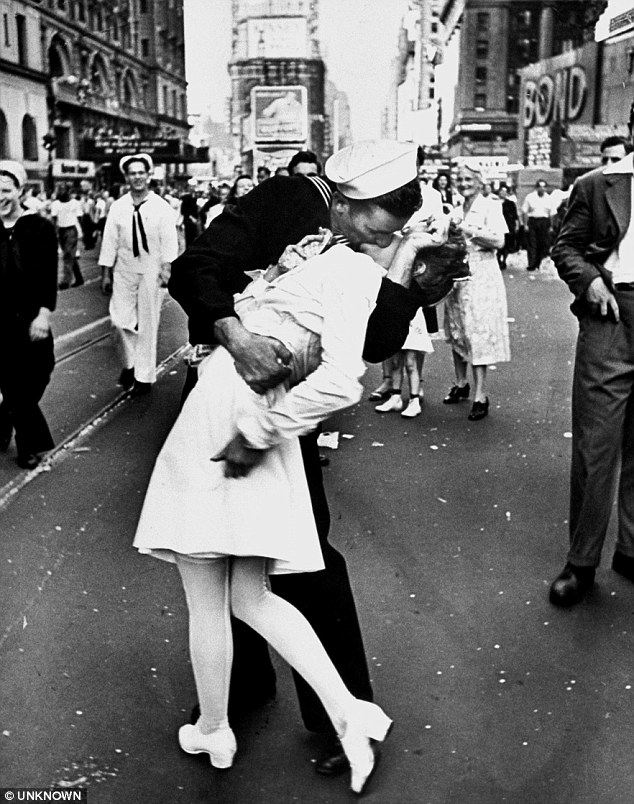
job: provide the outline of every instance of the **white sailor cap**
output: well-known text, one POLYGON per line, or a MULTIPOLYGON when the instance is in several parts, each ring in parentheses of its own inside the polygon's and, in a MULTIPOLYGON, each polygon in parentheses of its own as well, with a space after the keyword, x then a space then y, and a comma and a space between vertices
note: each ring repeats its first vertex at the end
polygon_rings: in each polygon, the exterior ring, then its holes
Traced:
POLYGON ((336 184, 339 191, 348 198, 358 200, 372 199, 399 188, 417 177, 417 144, 410 142, 402 142, 390 140, 369 140, 356 143, 341 150, 329 158, 325 165, 325 175, 336 184))
POLYGON ((145 164, 148 172, 152 174, 154 167, 152 157, 146 153, 138 153, 136 154, 132 154, 122 157, 119 162, 119 169, 125 176, 128 163, 132 161, 140 161, 145 164))
POLYGON ((0 174, 4 174, 10 176, 12 180, 16 183, 19 189, 23 187, 27 180, 27 174, 23 165, 17 161, 11 160, 0 160, 0 174))

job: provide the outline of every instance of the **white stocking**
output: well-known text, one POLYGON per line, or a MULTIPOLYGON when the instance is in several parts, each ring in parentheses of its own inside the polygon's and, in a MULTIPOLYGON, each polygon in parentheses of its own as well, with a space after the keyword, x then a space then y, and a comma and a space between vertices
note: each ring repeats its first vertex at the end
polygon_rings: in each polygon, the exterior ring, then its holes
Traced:
POLYGON ((229 604, 229 559, 221 558, 194 562, 177 556, 177 564, 184 588, 189 611, 189 633, 190 653, 201 713, 198 725, 201 732, 206 734, 228 725, 227 712, 233 651, 229 604))

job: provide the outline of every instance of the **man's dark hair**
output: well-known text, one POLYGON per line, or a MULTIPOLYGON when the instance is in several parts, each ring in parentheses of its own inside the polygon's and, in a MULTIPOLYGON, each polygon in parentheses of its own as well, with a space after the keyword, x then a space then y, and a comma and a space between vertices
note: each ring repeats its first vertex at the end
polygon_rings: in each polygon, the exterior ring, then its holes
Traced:
POLYGON ((271 171, 268 167, 264 165, 260 165, 257 169, 257 174, 263 173, 269 176, 271 175, 271 171))
POLYGON ((288 164, 288 170, 291 176, 294 174, 294 168, 300 163, 316 164, 318 174, 321 174, 321 165, 315 153, 307 150, 301 150, 293 155, 288 164))
POLYGON ((620 145, 624 146, 627 154, 631 151, 631 145, 626 138, 619 136, 614 135, 608 137, 604 139, 600 146, 600 152, 602 152, 606 149, 620 145))
POLYGON ((365 204, 369 203, 379 207, 395 217, 404 217, 409 218, 421 207, 422 201, 420 186, 418 179, 414 179, 401 187, 380 196, 362 201, 356 201, 352 200, 351 203, 361 203, 365 204))

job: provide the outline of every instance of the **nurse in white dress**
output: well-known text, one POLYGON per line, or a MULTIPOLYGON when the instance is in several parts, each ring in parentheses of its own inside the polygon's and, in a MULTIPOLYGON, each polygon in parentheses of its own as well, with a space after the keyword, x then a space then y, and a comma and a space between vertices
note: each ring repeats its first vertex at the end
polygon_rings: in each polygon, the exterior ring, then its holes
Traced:
MULTIPOLYGON (((219 346, 202 364, 199 378, 157 460, 133 544, 142 552, 176 563, 184 585, 190 619, 190 649, 201 714, 198 724, 180 727, 179 746, 188 753, 207 752, 214 767, 230 767, 237 747, 226 716, 232 655, 230 613, 247 622, 315 689, 332 721, 352 767, 351 789, 362 792, 376 762, 371 742, 385 739, 392 722, 377 705, 352 697, 308 622, 299 611, 269 590, 268 573, 318 571, 323 565, 297 438, 333 413, 358 401, 362 390, 359 380, 365 369, 361 358, 367 323, 384 273, 369 257, 337 244, 289 272, 255 280, 238 299, 235 307, 243 324, 252 331, 280 340, 292 354, 290 382, 259 396, 238 376, 229 353, 219 346)), ((326 174, 338 183, 330 215, 334 232, 356 243, 367 237, 383 245, 405 224, 420 198, 407 186, 416 175, 415 151, 409 143, 360 143, 335 154, 326 166, 326 174), (374 202, 376 198, 397 189, 401 198, 398 215, 374 202)), ((409 284, 409 268, 421 243, 421 235, 406 239, 387 277, 404 285, 409 284)))

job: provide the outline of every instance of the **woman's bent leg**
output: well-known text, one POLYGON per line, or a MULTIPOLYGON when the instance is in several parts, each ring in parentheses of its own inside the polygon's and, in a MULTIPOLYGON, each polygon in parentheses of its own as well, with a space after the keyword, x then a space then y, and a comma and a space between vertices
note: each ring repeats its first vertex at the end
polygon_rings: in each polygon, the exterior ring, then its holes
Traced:
POLYGON ((271 592, 265 559, 259 557, 233 558, 231 582, 231 608, 234 615, 245 622, 264 637, 267 641, 310 685, 318 695, 336 729, 340 730, 344 723, 345 714, 354 698, 345 685, 310 624, 301 612, 285 600, 271 592))
POLYGON ((315 690, 335 727, 351 766, 351 787, 356 792, 362 792, 373 771, 375 760, 371 740, 383 740, 389 732, 391 721, 375 704, 356 699, 348 690, 311 626, 302 614, 290 604, 270 591, 266 560, 258 557, 233 558, 231 588, 231 605, 233 613, 262 635, 271 645, 315 690))

